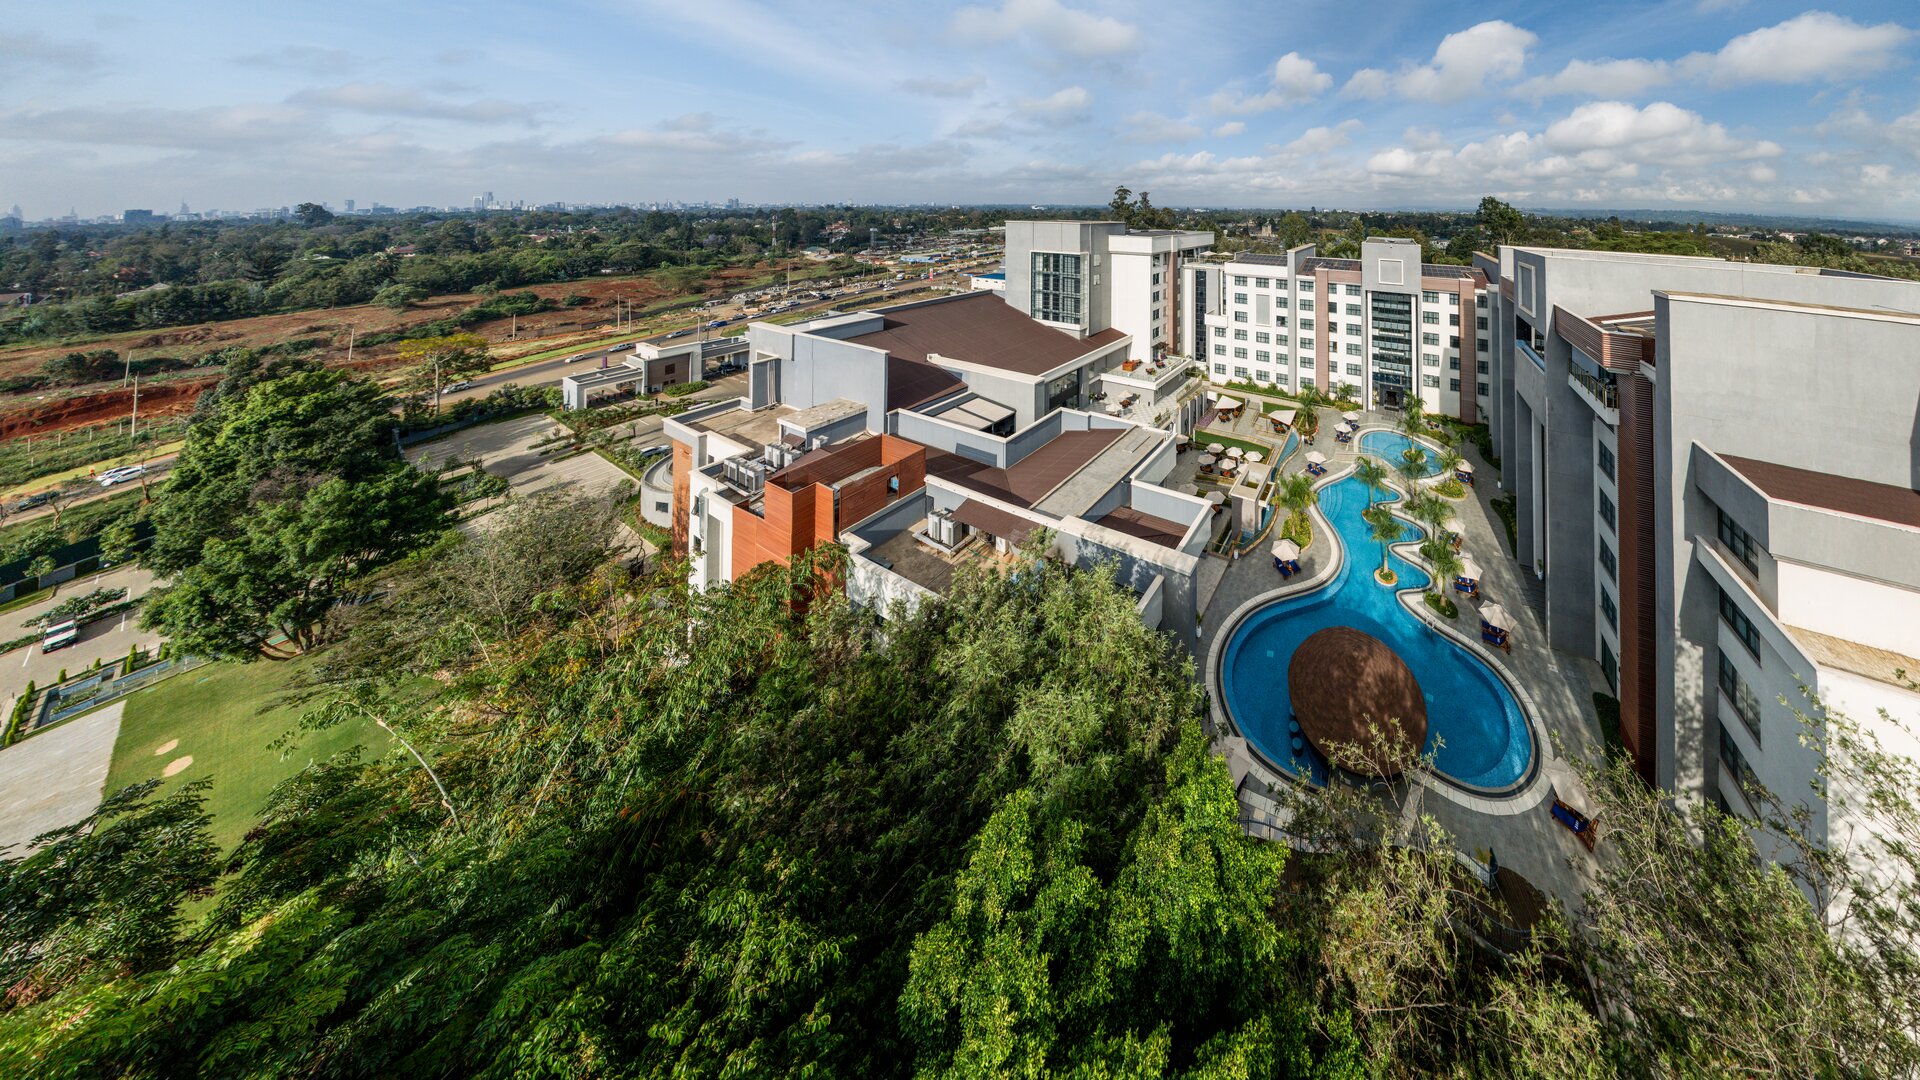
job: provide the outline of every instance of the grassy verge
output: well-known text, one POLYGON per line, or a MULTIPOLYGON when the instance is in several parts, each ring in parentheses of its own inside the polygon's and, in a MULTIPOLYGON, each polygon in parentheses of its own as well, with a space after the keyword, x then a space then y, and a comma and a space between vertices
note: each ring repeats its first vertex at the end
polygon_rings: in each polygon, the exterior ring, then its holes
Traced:
POLYGON ((1442 594, 1428 593, 1423 598, 1428 607, 1440 615, 1450 620, 1456 619, 1458 615, 1458 607, 1452 599, 1442 594))
POLYGON ((166 423, 152 434, 167 441, 149 442, 137 450, 123 433, 111 433, 99 438, 85 438, 78 432, 36 439, 12 439, 0 444, 0 498, 9 498, 50 487, 62 481, 176 452, 183 445, 184 423, 166 423))
POLYGON ((268 745, 295 728, 301 710, 285 703, 286 691, 302 661, 280 663, 216 663, 178 675, 128 696, 105 787, 108 793, 132 783, 164 777, 166 768, 184 758, 192 759, 162 786, 203 778, 213 779, 207 805, 213 819, 212 836, 228 852, 252 825, 271 788, 308 764, 355 745, 364 745, 368 758, 383 753, 394 745, 387 734, 367 720, 347 721, 325 731, 296 733, 280 750, 268 745))

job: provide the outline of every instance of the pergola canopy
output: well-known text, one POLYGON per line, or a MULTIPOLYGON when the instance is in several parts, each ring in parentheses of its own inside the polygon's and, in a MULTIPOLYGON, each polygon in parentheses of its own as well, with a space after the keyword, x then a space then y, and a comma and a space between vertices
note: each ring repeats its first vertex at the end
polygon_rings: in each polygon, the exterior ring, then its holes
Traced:
POLYGON ((1379 639, 1353 627, 1335 626, 1313 633, 1295 651, 1288 666, 1288 684, 1293 712, 1306 739, 1322 754, 1363 775, 1385 779, 1399 775, 1399 763, 1420 753, 1426 742, 1428 721, 1424 697, 1415 676, 1396 652, 1379 639), (1337 754, 1340 747, 1350 748, 1348 754, 1337 754))

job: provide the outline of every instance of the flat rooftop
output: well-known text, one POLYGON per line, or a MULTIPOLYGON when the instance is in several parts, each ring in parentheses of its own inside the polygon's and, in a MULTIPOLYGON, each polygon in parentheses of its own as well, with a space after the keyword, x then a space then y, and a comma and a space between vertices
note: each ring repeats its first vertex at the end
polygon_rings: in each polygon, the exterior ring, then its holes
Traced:
POLYGON ((752 448, 778 442, 781 437, 779 421, 794 414, 796 410, 784 405, 777 405, 757 411, 750 411, 742 407, 688 422, 688 426, 723 437, 752 448))
POLYGON ((1119 483, 1170 435, 1156 430, 1131 426, 1062 481, 1047 495, 1033 504, 1035 509, 1060 518, 1083 516, 1098 500, 1119 483))
POLYGON ((865 557, 886 567, 905 578, 939 595, 947 595, 957 568, 970 563, 996 562, 999 558, 990 546, 972 539, 951 556, 918 540, 915 535, 925 530, 927 520, 923 518, 912 526, 866 552, 865 557))
POLYGON ((1920 529, 1920 491, 1897 485, 1885 484, 1747 458, 1721 454, 1720 458, 1770 499, 1920 529))
POLYGON ((927 475, 1021 507, 1034 507, 1130 432, 1142 430, 1113 428, 1061 433, 1006 470, 939 449, 928 448, 927 475))
POLYGON ((1186 534, 1186 527, 1176 522, 1127 507, 1121 507, 1096 520, 1097 524, 1167 548, 1177 548, 1186 534))
POLYGON ((1110 348, 1128 337, 1115 328, 1083 339, 1045 325, 1020 313, 992 291, 970 293, 877 311, 884 324, 880 330, 843 339, 853 343, 881 349, 898 358, 924 362, 933 355, 1028 376, 1039 376, 1084 356, 1110 348))

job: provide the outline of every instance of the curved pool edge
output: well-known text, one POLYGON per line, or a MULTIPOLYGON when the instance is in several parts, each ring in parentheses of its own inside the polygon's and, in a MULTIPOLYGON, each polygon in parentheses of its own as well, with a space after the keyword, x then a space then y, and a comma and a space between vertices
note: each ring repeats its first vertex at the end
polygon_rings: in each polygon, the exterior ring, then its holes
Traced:
MULTIPOLYGON (((1460 646, 1492 672, 1513 695, 1532 743, 1527 769, 1517 781, 1496 788, 1464 782, 1433 767, 1422 771, 1415 779, 1437 793, 1473 808, 1492 811, 1494 806, 1473 807, 1473 802, 1487 800, 1508 813, 1520 813, 1543 801, 1545 792, 1534 790, 1544 777, 1546 758, 1552 746, 1534 699, 1491 651, 1456 628, 1444 625, 1421 602, 1422 587, 1395 588, 1397 602, 1418 620, 1460 646)), ((1289 583, 1255 595, 1238 605, 1220 626, 1207 652, 1205 685, 1208 695, 1208 714, 1216 732, 1238 736, 1255 762, 1276 778, 1296 783, 1311 781, 1271 760, 1254 740, 1250 739, 1226 708, 1223 663, 1225 650, 1243 623, 1255 613, 1275 603, 1305 598, 1327 587, 1338 574, 1348 555, 1344 541, 1331 545, 1338 556, 1306 581, 1289 583)), ((1330 473, 1315 484, 1316 491, 1346 478, 1354 470, 1352 464, 1330 473)), ((1317 527, 1323 527, 1338 542, 1338 534, 1317 502, 1310 511, 1317 527)), ((1421 567, 1431 580, 1432 568, 1422 559, 1408 557, 1407 561, 1421 567)), ((1391 547, 1417 549, 1418 541, 1404 541, 1391 547)))

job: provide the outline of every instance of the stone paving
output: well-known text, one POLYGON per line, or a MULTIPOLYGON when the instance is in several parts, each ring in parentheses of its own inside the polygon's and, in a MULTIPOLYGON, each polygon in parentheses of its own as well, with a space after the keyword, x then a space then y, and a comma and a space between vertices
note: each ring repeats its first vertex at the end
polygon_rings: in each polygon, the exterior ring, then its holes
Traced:
MULTIPOLYGON (((1474 605, 1462 601, 1460 618, 1449 628, 1470 648, 1508 676, 1532 722, 1540 765, 1534 777, 1515 794, 1499 797, 1480 796, 1438 781, 1430 782, 1421 808, 1450 831, 1461 849, 1485 863, 1489 855, 1572 907, 1590 878, 1593 856, 1546 812, 1556 796, 1584 809, 1585 793, 1568 759, 1571 754, 1596 758, 1602 741, 1590 694, 1605 683, 1596 663, 1547 648, 1543 625, 1544 590, 1537 576, 1513 560, 1501 521, 1491 508, 1499 474, 1468 444, 1459 449, 1474 464, 1479 482, 1458 505, 1457 525, 1466 550, 1481 564, 1483 596, 1497 599, 1514 617, 1512 654, 1495 654, 1479 644, 1474 605)), ((1314 541, 1302 555, 1301 574, 1284 584, 1260 549, 1236 560, 1208 559, 1223 568, 1205 606, 1196 655, 1202 679, 1211 690, 1221 630, 1237 621, 1237 613, 1259 602, 1312 589, 1337 571, 1341 555, 1323 518, 1316 520, 1314 541)), ((1340 411, 1320 409, 1321 434, 1312 448, 1328 457, 1327 483, 1345 475, 1356 458, 1359 443, 1339 444, 1331 434, 1340 411)), ((1391 427, 1395 416, 1366 412, 1360 428, 1391 427)), ((1415 599, 1410 608, 1433 624, 1443 623, 1415 599)), ((1304 449, 1285 465, 1285 472, 1304 471, 1304 449)))

